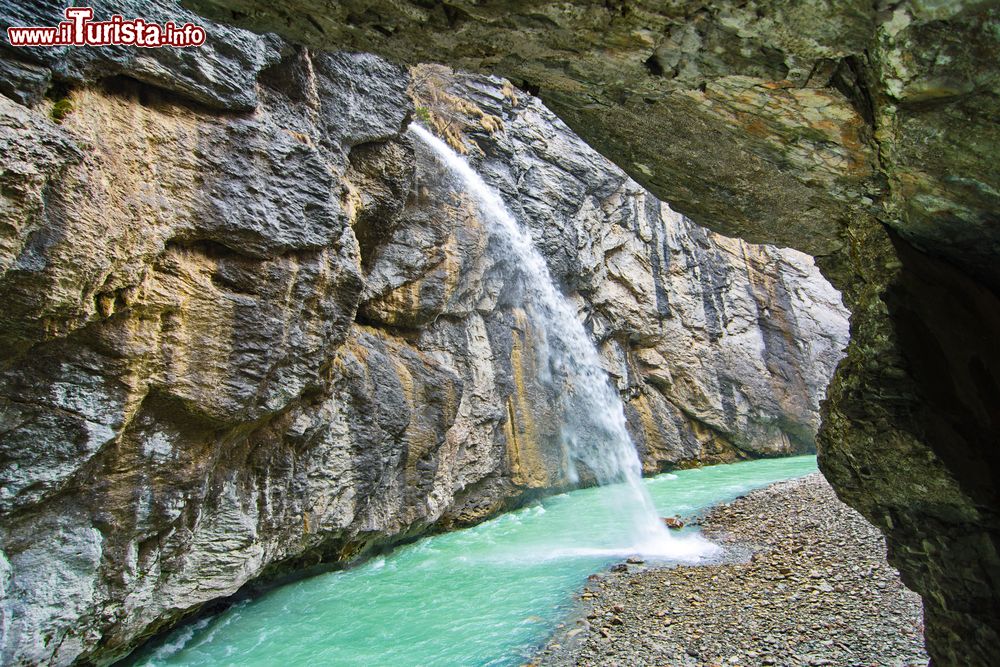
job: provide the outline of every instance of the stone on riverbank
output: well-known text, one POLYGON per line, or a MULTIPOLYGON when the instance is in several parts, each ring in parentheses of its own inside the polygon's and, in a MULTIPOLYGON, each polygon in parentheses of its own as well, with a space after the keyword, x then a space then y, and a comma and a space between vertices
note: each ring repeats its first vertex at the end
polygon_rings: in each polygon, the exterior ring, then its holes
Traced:
POLYGON ((886 563, 884 538, 856 512, 840 502, 819 474, 761 489, 712 511, 703 523, 705 534, 728 549, 729 562, 708 566, 645 569, 629 568, 588 583, 586 616, 566 626, 569 631, 584 628, 570 638, 567 633, 556 636, 536 660, 537 666, 592 665, 728 665, 873 665, 897 667, 926 664, 920 597, 903 586, 896 571, 886 563))

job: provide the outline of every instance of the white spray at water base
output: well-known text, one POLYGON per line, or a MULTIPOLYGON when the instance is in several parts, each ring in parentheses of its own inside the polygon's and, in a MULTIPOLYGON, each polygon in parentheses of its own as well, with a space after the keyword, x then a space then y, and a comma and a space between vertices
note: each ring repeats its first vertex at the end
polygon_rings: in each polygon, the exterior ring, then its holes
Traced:
MULTIPOLYGON (((638 554, 653 558, 694 561, 718 552, 719 548, 698 535, 672 536, 659 518, 652 500, 642 483, 640 461, 628 431, 622 402, 601 365, 598 352, 568 299, 555 287, 544 258, 534 245, 528 232, 520 226, 497 192, 487 184, 469 164, 442 141, 418 124, 410 124, 410 131, 429 147, 475 202, 482 220, 507 253, 512 268, 520 273, 523 283, 525 311, 544 338, 541 351, 547 358, 542 366, 552 372, 549 381, 559 386, 563 421, 563 438, 572 465, 581 464, 590 470, 600 485, 614 485, 622 523, 626 524, 629 543, 613 548, 578 545, 550 556, 638 554)), ((576 471, 573 467, 569 472, 571 480, 576 471)))

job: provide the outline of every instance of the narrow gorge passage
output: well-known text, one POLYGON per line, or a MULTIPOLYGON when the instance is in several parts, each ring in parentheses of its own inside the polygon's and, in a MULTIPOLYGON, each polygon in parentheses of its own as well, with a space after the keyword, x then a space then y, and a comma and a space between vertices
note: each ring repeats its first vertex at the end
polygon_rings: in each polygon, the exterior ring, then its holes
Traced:
POLYGON ((638 454, 627 428, 621 397, 612 387, 598 351, 573 306, 555 285, 544 258, 503 200, 460 155, 426 129, 413 123, 408 131, 432 150, 460 192, 471 196, 489 234, 517 303, 541 334, 537 350, 540 379, 558 396, 561 439, 569 481, 599 485, 553 497, 469 529, 427 538, 343 572, 322 575, 290 585, 183 628, 129 662, 135 665, 301 664, 315 659, 326 665, 454 666, 459 665, 519 665, 528 661, 573 608, 573 597, 590 575, 624 558, 649 560, 661 565, 707 562, 727 557, 723 550, 690 528, 675 537, 659 517, 679 514, 687 517, 760 486, 808 474, 817 468, 813 455, 678 471, 643 480, 638 454))
MULTIPOLYGON (((510 81, 431 65, 405 67, 366 53, 318 52, 265 35, 209 23, 206 46, 182 51, 79 50, 0 53, 0 140, 6 154, 0 203, 0 339, 0 567, 0 663, 14 665, 200 664, 407 664, 474 664, 528 659, 561 623, 569 624, 584 578, 628 557, 698 569, 721 555, 698 531, 667 532, 662 515, 693 512, 751 486, 816 468, 779 457, 814 454, 823 395, 848 338, 847 311, 809 255, 717 235, 684 218, 581 140, 538 99, 510 81), (658 474, 759 458, 766 462, 655 478, 658 474)), ((58 7, 0 2, 10 22, 44 25, 58 7)), ((134 13, 201 22, 203 17, 155 2, 138 0, 134 13)))
MULTIPOLYGON (((610 507, 576 511, 577 548, 597 551, 575 581, 614 551, 694 559, 725 543, 705 518, 702 537, 666 534, 639 478, 695 467, 813 453, 832 490, 768 495, 742 535, 778 521, 815 560, 817 568, 790 562, 791 537, 763 558, 725 570, 752 594, 694 582, 712 568, 684 565, 698 613, 742 608, 767 586, 775 609, 853 608, 835 643, 861 627, 867 639, 837 653, 815 641, 835 619, 792 624, 796 645, 762 648, 775 618, 758 605, 764 630, 737 648, 721 623, 678 623, 666 639, 654 597, 672 569, 637 579, 651 595, 620 615, 621 591, 605 589, 603 622, 587 640, 596 666, 610 653, 656 663, 670 641, 673 663, 888 665, 930 659, 935 667, 1000 666, 1000 168, 1000 3, 996 0, 710 0, 696 3, 635 0, 97 0, 73 11, 66 0, 0 0, 0 620, 0 665, 108 665, 229 602, 308 573, 366 565, 322 581, 344 581, 420 549, 419 539, 557 507, 542 498, 581 487, 610 507), (862 560, 921 595, 923 612, 908 604, 894 626, 865 616, 865 603, 883 600, 864 572, 851 579, 837 568, 862 560), (805 509, 833 493, 883 533, 847 535, 828 505, 816 516, 791 516, 785 497, 805 509), (592 543, 590 510, 614 512, 616 538, 592 543), (907 628, 907 644, 876 641, 892 627, 907 628), (200 39, 158 39, 180 27, 200 39), (408 129, 416 121, 448 146, 408 129)), ((295 633, 296 600, 255 630, 234 621, 279 593, 211 621, 174 659, 232 663, 252 644, 275 648, 263 661, 314 664, 338 649, 295 633), (245 634, 218 645, 211 639, 239 626, 245 634)), ((368 611, 369 599, 343 593, 352 603, 319 623, 326 636, 368 611)), ((478 646, 469 620, 477 609, 464 608, 450 650, 512 655, 478 646)), ((408 614, 391 612, 384 623, 354 628, 368 641, 407 626, 408 614)), ((360 641, 354 662, 389 664, 396 645, 377 655, 360 641)), ((402 567, 390 586, 403 590, 424 570, 402 567)), ((572 584, 534 587, 568 601, 572 584)), ((491 602, 490 578, 467 592, 491 602)))
MULTIPOLYGON (((600 486, 558 495, 468 529, 429 537, 343 572, 322 575, 288 585, 179 630, 125 664, 148 667, 237 665, 256 666, 321 664, 340 667, 383 665, 397 667, 514 666, 524 664, 573 608, 573 596, 585 583, 589 575, 618 560, 634 555, 631 527, 622 521, 618 508, 621 488, 600 486)), ((667 473, 641 482, 660 515, 693 516, 716 504, 777 481, 799 477, 817 470, 814 455, 713 466, 667 473)), ((677 541, 695 538, 686 531, 677 541)))
POLYGON ((815 256, 853 313, 851 348, 831 387, 819 437, 820 465, 839 495, 887 534, 892 561, 926 601, 929 651, 937 665, 1000 664, 995 648, 1000 642, 1000 506, 995 479, 1000 476, 1000 359, 995 342, 1000 332, 1000 224, 1000 171, 996 167, 1000 144, 1000 5, 990 1, 818 2, 715 0, 706 3, 546 1, 512 3, 320 0, 185 0, 186 5, 212 17, 320 48, 358 49, 409 63, 435 62, 505 77, 537 95, 594 147, 698 224, 751 241, 792 247, 815 256))

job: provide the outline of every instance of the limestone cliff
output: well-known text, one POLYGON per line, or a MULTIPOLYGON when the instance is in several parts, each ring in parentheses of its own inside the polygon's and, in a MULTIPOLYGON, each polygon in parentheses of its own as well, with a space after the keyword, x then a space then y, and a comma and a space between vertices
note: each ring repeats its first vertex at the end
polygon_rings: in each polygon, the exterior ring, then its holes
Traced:
POLYGON ((700 462, 733 460, 741 457, 814 451, 820 401, 847 340, 846 315, 836 291, 816 274, 811 258, 794 251, 753 245, 705 231, 676 214, 579 139, 535 98, 505 90, 502 80, 458 76, 439 68, 421 67, 416 82, 447 89, 459 99, 474 102, 473 109, 449 117, 456 138, 485 178, 501 191, 511 209, 531 228, 537 246, 545 253, 554 277, 575 300, 607 359, 606 366, 624 397, 632 429, 648 471, 700 462), (476 122, 484 114, 497 122, 476 122))
MULTIPOLYGON (((213 28, 209 47, 165 61, 168 50, 133 58, 127 51, 4 52, 0 80, 0 143, 3 153, 0 241, 0 487, 0 653, 5 664, 107 662, 210 601, 320 562, 339 563, 429 529, 475 522, 532 496, 566 485, 555 396, 538 379, 537 333, 519 305, 516 275, 470 202, 423 147, 404 133, 412 112, 406 70, 372 56, 316 53, 236 29, 213 28)), ((506 96, 500 80, 466 79, 455 91, 503 123, 468 135, 483 148, 476 161, 528 226, 602 347, 649 469, 810 449, 821 395, 847 335, 837 296, 803 255, 717 237, 680 218, 579 141, 535 100, 506 96)), ((3 5, 9 23, 47 23, 49 5, 3 5)))
POLYGON ((463 69, 499 74, 538 94, 576 132, 641 183, 699 224, 756 242, 776 243, 811 253, 852 311, 852 343, 831 389, 819 442, 820 465, 839 495, 887 533, 891 560, 924 599, 929 651, 937 665, 998 664, 1000 501, 994 481, 1000 474, 1000 354, 995 343, 1000 334, 999 173, 1000 7, 992 0, 923 1, 717 0, 702 2, 631 0, 413 2, 385 0, 185 0, 187 5, 242 25, 274 30, 303 43, 361 49, 409 62, 445 62, 463 69))

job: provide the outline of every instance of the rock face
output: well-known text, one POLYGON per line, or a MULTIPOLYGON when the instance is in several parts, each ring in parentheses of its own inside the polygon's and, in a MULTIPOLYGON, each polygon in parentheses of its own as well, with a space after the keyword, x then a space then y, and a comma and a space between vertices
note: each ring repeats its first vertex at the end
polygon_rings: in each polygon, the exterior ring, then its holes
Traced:
MULTIPOLYGON (((300 74, 308 64, 311 85, 354 92, 354 80, 366 81, 364 118, 294 103, 277 90, 260 87, 267 100, 256 114, 213 114, 143 85, 119 81, 70 93, 75 111, 59 126, 48 119, 45 107, 30 110, 2 97, 3 147, 10 159, 4 167, 5 221, 2 292, 8 305, 3 315, 2 424, 3 658, 5 662, 63 664, 84 656, 103 661, 200 602, 230 593, 271 563, 348 540, 327 539, 342 529, 380 531, 377 509, 354 509, 354 495, 404 482, 380 476, 407 456, 406 424, 420 422, 427 431, 443 435, 457 407, 435 388, 433 398, 404 392, 390 365, 381 364, 379 378, 357 373, 355 358, 385 353, 385 344, 356 334, 353 323, 364 280, 343 194, 350 147, 395 137, 407 113, 404 72, 371 56, 323 56, 304 61, 291 54, 286 65, 300 74), (382 408, 363 413, 373 422, 337 440, 331 423, 383 387, 382 408), (403 408, 425 404, 412 420, 403 408), (325 438, 336 446, 310 445, 325 438)), ((436 386, 442 371, 431 365, 421 377, 436 386)))
MULTIPOLYGON (((209 49, 137 55, 124 51, 4 52, 0 104, 2 219, 0 226, 0 542, 0 655, 5 664, 108 662, 209 602, 315 563, 345 561, 426 530, 476 522, 526 498, 566 486, 556 398, 539 380, 538 333, 519 304, 516 267, 508 266, 467 194, 456 188, 427 150, 404 132, 412 112, 407 71, 371 55, 318 54, 236 29, 211 28, 209 49)), ((534 233, 561 285, 580 306, 623 396, 647 469, 811 449, 820 397, 847 336, 838 298, 805 256, 714 236, 680 218, 579 141, 535 100, 513 100, 499 79, 456 80, 456 92, 507 127, 468 133, 483 153, 474 159, 534 233)), ((44 4, 29 9, 2 4, 9 22, 44 25, 55 19, 44 4)), ((138 3, 120 13, 156 16, 138 3)))
POLYGON ((510 208, 530 226, 537 246, 545 253, 556 281, 575 298, 605 357, 608 370, 626 401, 626 411, 647 471, 711 461, 814 451, 820 401, 847 340, 846 315, 837 292, 818 276, 810 258, 795 251, 756 246, 705 231, 676 214, 581 141, 535 98, 504 94, 503 81, 439 74, 435 83, 476 106, 465 118, 467 151, 486 180, 503 193, 510 208), (506 131, 490 131, 474 118, 481 113, 501 121, 506 131))
POLYGON ((538 94, 576 132, 650 190, 699 224, 752 241, 776 243, 813 254, 825 275, 842 291, 852 314, 852 345, 831 389, 819 447, 821 466, 840 496, 886 532, 893 563, 925 600, 929 650, 936 665, 995 664, 1000 604, 998 495, 992 481, 1000 475, 1000 359, 994 342, 1000 334, 999 175, 997 171, 1000 10, 993 1, 806 2, 714 0, 702 3, 613 1, 487 3, 459 0, 444 3, 338 0, 185 0, 188 6, 242 25, 279 31, 298 42, 370 51, 408 62, 446 62, 462 69, 497 73, 538 94))
MULTIPOLYGON (((262 70, 278 62, 282 41, 273 36, 261 36, 247 31, 215 25, 206 44, 196 49, 138 48, 119 46, 92 48, 57 47, 53 48, 13 48, 6 40, 0 46, 4 74, 0 92, 23 104, 36 104, 48 93, 51 85, 80 84, 116 75, 121 75, 174 91, 191 100, 219 109, 250 111, 258 104, 255 86, 257 77, 262 70)), ((141 0, 97 0, 86 5, 94 9, 94 21, 105 20, 116 13, 127 19, 141 17, 149 22, 161 24, 171 21, 180 26, 189 21, 200 26, 203 18, 172 3, 158 3, 141 0)), ((67 4, 53 0, 34 0, 30 3, 3 2, 0 6, 0 21, 6 26, 56 25, 62 19, 67 4)))

